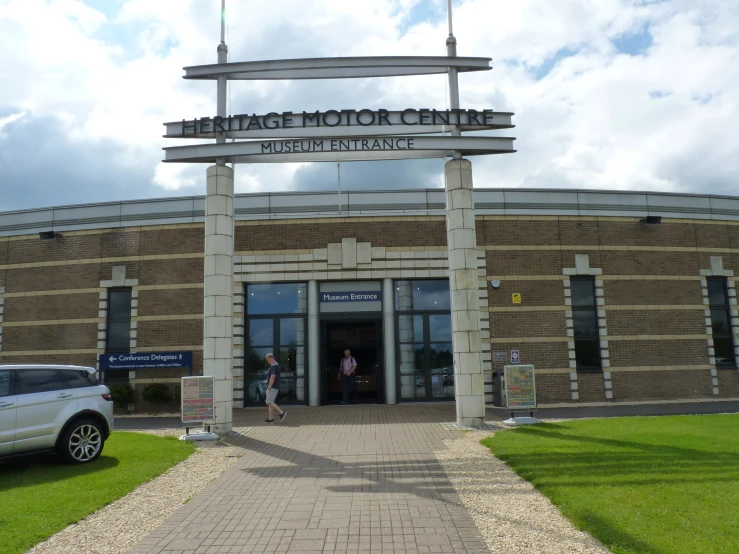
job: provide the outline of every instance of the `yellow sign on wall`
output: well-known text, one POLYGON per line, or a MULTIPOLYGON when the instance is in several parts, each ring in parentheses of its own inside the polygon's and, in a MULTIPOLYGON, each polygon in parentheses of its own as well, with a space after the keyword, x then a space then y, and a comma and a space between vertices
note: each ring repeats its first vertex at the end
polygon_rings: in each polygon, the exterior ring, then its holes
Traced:
POLYGON ((515 304, 521 304, 521 294, 519 293, 513 293, 512 296, 512 302, 515 304))

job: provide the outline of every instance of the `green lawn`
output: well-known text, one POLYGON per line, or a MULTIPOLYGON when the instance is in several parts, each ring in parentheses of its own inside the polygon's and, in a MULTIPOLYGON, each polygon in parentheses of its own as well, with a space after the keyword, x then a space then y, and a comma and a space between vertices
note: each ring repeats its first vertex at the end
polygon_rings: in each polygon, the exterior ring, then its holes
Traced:
POLYGON ((135 489, 139 485, 155 477, 189 456, 195 449, 194 445, 172 438, 164 438, 136 433, 114 432, 106 443, 102 456, 95 463, 79 466, 63 465, 53 456, 20 459, 0 464, 0 554, 22 553, 32 546, 135 489))
POLYGON ((481 442, 550 499, 578 527, 588 531, 615 553, 654 554, 718 554, 739 553, 739 415, 715 415, 600 419, 542 424, 499 433, 481 442))

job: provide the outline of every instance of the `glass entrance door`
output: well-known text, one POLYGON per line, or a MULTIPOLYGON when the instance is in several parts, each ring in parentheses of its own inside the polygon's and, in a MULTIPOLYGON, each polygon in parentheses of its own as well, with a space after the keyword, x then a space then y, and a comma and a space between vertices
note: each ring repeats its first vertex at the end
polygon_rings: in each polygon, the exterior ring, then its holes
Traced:
POLYGON ((324 321, 322 326, 323 358, 323 404, 334 404, 342 402, 342 383, 339 377, 339 366, 345 350, 349 349, 357 365, 356 377, 357 387, 356 401, 362 403, 376 403, 380 401, 382 386, 382 365, 381 322, 374 319, 361 321, 334 320, 324 321))

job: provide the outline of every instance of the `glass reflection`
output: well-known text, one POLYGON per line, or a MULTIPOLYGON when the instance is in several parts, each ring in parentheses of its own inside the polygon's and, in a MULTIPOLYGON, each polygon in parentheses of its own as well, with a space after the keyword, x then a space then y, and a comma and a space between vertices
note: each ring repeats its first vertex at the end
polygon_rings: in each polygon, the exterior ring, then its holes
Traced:
POLYGON ((251 319, 249 322, 249 344, 255 346, 272 346, 274 339, 274 323, 273 319, 251 319))
POLYGON ((307 292, 305 283, 280 283, 276 284, 259 284, 247 286, 246 295, 247 312, 249 315, 301 313, 307 312, 307 292))
POLYGON ((449 280, 428 280, 396 281, 395 286, 395 308, 399 311, 424 310, 437 310, 441 311, 450 310, 450 299, 449 280))
POLYGON ((450 342, 452 339, 451 314, 444 314, 442 315, 429 315, 429 333, 431 342, 450 342))
POLYGON ((594 279, 588 278, 572 278, 570 282, 571 284, 571 292, 572 306, 593 306, 596 304, 594 286, 594 279))

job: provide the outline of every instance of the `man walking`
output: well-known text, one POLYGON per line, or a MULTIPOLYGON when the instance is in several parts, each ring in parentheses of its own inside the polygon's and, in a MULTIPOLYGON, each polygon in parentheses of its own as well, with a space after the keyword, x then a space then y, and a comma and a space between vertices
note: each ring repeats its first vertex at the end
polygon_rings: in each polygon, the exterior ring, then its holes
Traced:
POLYGON ((280 422, 284 420, 286 413, 275 403, 279 390, 281 373, 281 369, 273 354, 269 353, 266 357, 266 360, 270 365, 267 375, 268 384, 266 394, 266 404, 268 408, 268 418, 264 422, 271 423, 275 421, 273 413, 278 415, 280 422))
POLYGON ((351 355, 350 350, 346 349, 344 352, 344 356, 340 363, 338 380, 342 380, 343 375, 343 399, 342 404, 345 405, 349 403, 349 390, 351 386, 353 401, 356 402, 357 395, 356 376, 355 374, 357 366, 355 359, 351 355))

